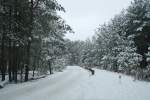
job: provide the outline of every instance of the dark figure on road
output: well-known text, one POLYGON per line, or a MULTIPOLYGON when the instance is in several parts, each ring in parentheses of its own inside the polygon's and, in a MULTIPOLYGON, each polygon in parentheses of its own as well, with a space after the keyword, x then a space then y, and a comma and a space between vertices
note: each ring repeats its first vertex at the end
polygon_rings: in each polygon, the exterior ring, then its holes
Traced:
POLYGON ((85 69, 87 69, 91 74, 92 75, 96 74, 95 73, 95 71, 91 68, 85 67, 85 69))
POLYGON ((95 72, 93 69, 89 68, 88 69, 91 73, 92 76, 93 74, 94 76, 95 72))

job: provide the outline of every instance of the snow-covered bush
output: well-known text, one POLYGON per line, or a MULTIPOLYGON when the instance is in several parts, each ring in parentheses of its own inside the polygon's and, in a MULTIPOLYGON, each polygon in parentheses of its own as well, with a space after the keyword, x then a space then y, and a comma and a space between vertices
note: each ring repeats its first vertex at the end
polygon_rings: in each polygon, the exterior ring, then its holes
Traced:
POLYGON ((53 70, 56 71, 61 71, 67 66, 68 62, 66 58, 67 57, 60 57, 62 58, 58 58, 54 61, 53 66, 53 70))
POLYGON ((148 53, 146 55, 147 59, 146 59, 148 64, 146 70, 144 70, 145 76, 146 77, 150 80, 150 46, 148 49, 148 53))
POLYGON ((136 48, 133 41, 134 36, 132 36, 134 35, 130 36, 125 40, 124 41, 122 44, 120 51, 117 56, 118 61, 117 59, 118 66, 119 68, 124 70, 125 72, 129 74, 134 74, 131 72, 135 72, 134 69, 135 71, 137 67, 140 66, 140 61, 142 61, 142 57, 141 55, 136 53, 136 48))

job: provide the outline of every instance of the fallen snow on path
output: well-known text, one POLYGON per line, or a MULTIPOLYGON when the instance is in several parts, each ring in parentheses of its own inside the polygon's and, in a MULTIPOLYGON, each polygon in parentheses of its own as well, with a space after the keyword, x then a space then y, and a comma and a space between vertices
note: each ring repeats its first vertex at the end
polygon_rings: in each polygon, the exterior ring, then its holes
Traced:
POLYGON ((68 66, 66 70, 63 72, 57 73, 55 74, 39 80, 20 84, 12 84, 7 86, 3 89, 0 90, 0 100, 149 100, 150 98, 150 94, 149 96, 150 90, 150 83, 137 81, 133 81, 133 79, 129 77, 122 75, 121 79, 119 79, 119 74, 115 73, 112 73, 107 71, 95 69, 95 75, 91 76, 89 72, 77 66, 68 66))

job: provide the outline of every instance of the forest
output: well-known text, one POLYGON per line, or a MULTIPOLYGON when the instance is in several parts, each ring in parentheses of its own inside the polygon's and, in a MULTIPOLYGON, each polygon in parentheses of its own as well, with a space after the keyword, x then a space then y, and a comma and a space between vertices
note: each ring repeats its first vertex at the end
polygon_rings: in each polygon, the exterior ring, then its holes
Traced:
POLYGON ((94 67, 114 72, 122 73, 128 75, 130 75, 137 79, 149 81, 150 79, 150 1, 148 0, 133 0, 130 5, 127 9, 123 9, 120 13, 116 15, 108 22, 101 25, 96 29, 95 34, 92 38, 93 39, 88 39, 85 41, 74 41, 69 43, 69 49, 71 56, 70 61, 71 64, 75 64, 80 65, 84 67, 94 67))
POLYGON ((95 68, 102 69, 125 74, 130 75, 140 80, 145 80, 150 81, 150 0, 134 0, 127 9, 124 9, 118 14, 108 22, 98 26, 92 39, 88 39, 85 41, 72 41, 65 38, 65 34, 70 34, 75 32, 73 30, 57 12, 65 12, 65 8, 61 5, 55 0, 0 0, 0 76, 2 81, 6 81, 5 80, 8 75, 9 82, 19 82, 28 81, 37 74, 42 75, 52 74, 56 71, 61 71, 68 65, 78 65, 82 67, 95 68))
POLYGON ((0 42, 0 67, 1 77, 2 81, 4 81, 7 74, 9 77, 9 81, 12 82, 12 81, 17 83, 18 80, 22 82, 23 81, 28 81, 29 79, 29 72, 33 70, 33 78, 35 72, 39 72, 42 74, 47 74, 48 69, 51 75, 52 73, 52 66, 56 66, 58 70, 60 66, 63 66, 62 63, 66 62, 61 58, 65 58, 66 51, 66 47, 65 46, 66 40, 64 39, 64 35, 68 32, 72 32, 72 30, 70 26, 66 24, 64 20, 56 13, 59 11, 65 12, 65 9, 59 4, 54 0, 0 0, 0 42))

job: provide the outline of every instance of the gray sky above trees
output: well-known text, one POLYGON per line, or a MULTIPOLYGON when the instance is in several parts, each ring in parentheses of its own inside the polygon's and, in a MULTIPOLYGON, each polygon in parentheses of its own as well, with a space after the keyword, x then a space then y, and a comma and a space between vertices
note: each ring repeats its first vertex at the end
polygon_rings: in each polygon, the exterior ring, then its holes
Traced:
POLYGON ((75 34, 67 34, 66 37, 72 40, 86 40, 87 38, 91 38, 94 34, 94 30, 100 25, 106 22, 107 22, 117 14, 119 14, 123 8, 127 8, 130 4, 131 0, 58 0, 59 3, 63 5, 66 10, 66 13, 60 13, 60 14, 73 29, 75 32, 75 34))

